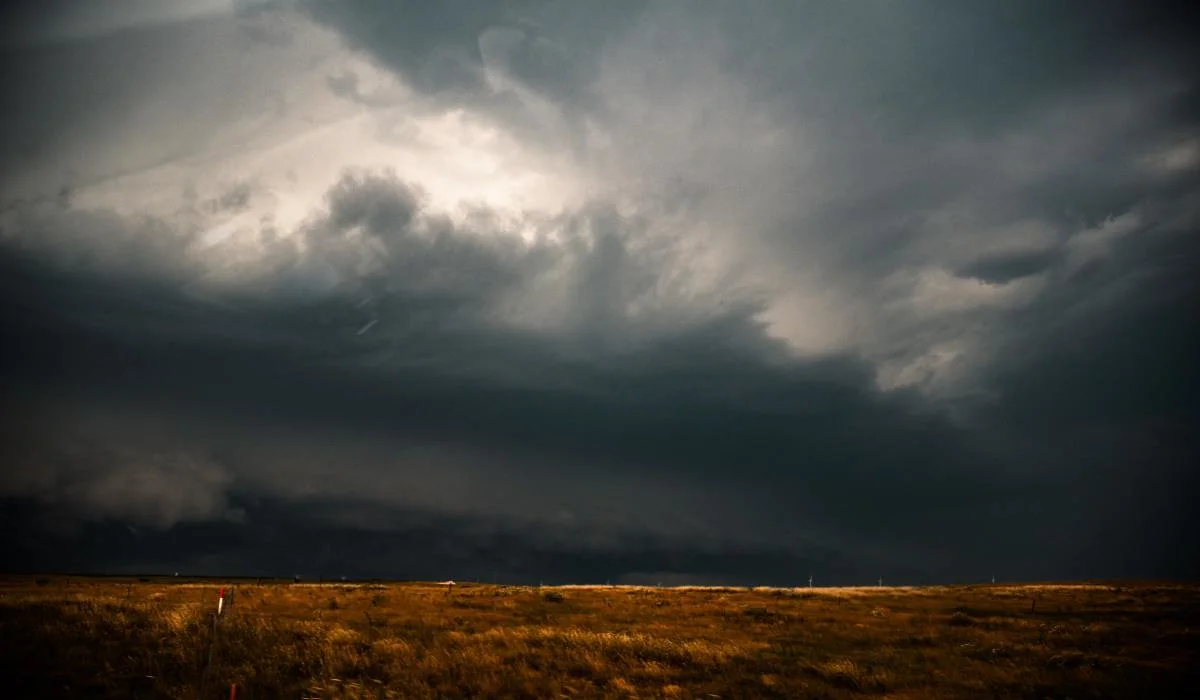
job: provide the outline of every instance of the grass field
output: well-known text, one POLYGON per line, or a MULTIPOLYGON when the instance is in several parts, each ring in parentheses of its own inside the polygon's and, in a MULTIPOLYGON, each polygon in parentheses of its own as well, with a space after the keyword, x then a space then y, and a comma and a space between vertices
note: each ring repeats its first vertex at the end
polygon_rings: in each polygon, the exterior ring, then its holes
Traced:
POLYGON ((452 590, 433 584, 316 584, 31 577, 0 580, 0 668, 3 697, 227 698, 235 681, 241 698, 603 697, 608 698, 1167 698, 1200 697, 1200 587, 1167 584, 980 586, 918 588, 756 589, 585 587, 537 588, 458 584, 452 590), (235 583, 236 602, 214 627, 213 614, 218 588, 235 583))

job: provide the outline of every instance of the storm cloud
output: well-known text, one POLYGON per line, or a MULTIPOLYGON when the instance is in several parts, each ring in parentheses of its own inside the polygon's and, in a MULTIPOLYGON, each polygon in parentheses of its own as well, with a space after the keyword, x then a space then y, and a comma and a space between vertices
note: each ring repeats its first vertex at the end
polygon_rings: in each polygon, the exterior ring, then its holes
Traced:
POLYGON ((9 11, 0 76, 21 109, 6 113, 0 157, 0 308, 4 467, 0 479, 6 558, 14 568, 566 581, 643 580, 755 583, 906 581, 1196 575, 1183 535, 1195 528, 1196 316, 1200 167, 1196 65, 1184 14, 1108 3, 1011 3, 990 10, 931 3, 438 3, 314 1, 125 6, 103 17, 83 2, 9 11))

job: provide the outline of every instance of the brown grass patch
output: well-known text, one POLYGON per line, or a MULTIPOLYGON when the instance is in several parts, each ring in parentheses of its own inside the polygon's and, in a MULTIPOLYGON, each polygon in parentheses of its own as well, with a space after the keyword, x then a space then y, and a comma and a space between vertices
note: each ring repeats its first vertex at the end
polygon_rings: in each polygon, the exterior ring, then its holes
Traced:
POLYGON ((245 697, 413 698, 484 697, 863 698, 1190 697, 1200 659, 1200 588, 1155 585, 811 589, 679 588, 592 586, 544 588, 459 584, 450 592, 442 585, 239 584, 236 604, 214 630, 211 614, 220 583, 174 582, 40 577, 0 580, 0 674, 26 697, 227 698, 230 683, 239 683, 245 697))

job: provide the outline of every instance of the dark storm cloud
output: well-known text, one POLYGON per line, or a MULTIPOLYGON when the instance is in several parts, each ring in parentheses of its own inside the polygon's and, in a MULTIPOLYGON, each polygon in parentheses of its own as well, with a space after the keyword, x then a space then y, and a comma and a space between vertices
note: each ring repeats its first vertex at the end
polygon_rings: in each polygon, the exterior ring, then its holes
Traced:
MULTIPOLYGON (((21 254, 7 254, 5 324, 24 340, 7 351, 6 364, 20 396, 36 392, 34 430, 16 441, 25 446, 15 476, 44 473, 45 478, 9 478, 7 493, 75 507, 79 514, 161 525, 173 510, 142 511, 116 484, 131 478, 138 489, 161 489, 162 509, 170 508, 169 495, 191 494, 217 515, 229 493, 282 490, 305 469, 285 445, 307 450, 322 481, 337 473, 358 502, 384 495, 411 498, 392 477, 421 463, 395 459, 407 445, 466 446, 443 461, 496 500, 512 499, 513 508, 468 493, 456 504, 452 487, 415 506, 494 513, 502 520, 555 521, 562 511, 591 528, 675 533, 696 548, 706 540, 759 541, 807 526, 823 528, 850 542, 890 530, 898 548, 930 531, 933 514, 989 497, 996 483, 962 436, 903 401, 875 396, 866 371, 850 362, 773 366, 773 345, 742 309, 723 312, 629 348, 602 337, 638 331, 596 304, 619 302, 620 289, 606 281, 630 265, 618 220, 579 226, 578 290, 589 350, 585 355, 570 337, 507 330, 488 315, 494 297, 534 276, 554 253, 549 247, 487 244, 422 213, 418 194, 393 178, 349 175, 330 192, 328 216, 309 225, 306 246, 343 278, 335 287, 304 288, 311 280, 295 267, 278 273, 278 296, 266 302, 191 298, 159 280, 104 274, 105 257, 91 270, 21 254), (186 480, 146 476, 110 459, 105 440, 123 446, 144 442, 156 465, 191 459, 214 465, 214 493, 186 480), (56 401, 65 394, 69 403, 111 402, 105 416, 78 435, 56 401), (762 522, 747 517, 720 494, 739 493, 771 514, 762 522), (379 251, 378 264, 353 278, 352 249, 379 251), (621 499, 644 511, 623 513, 591 498, 621 499), (74 472, 47 471, 47 460, 84 464, 74 472), (359 449, 335 444, 338 432, 355 434, 359 449), (178 451, 172 456, 154 452, 156 441, 178 451), (142 406, 124 419, 116 405, 142 406), (350 248, 357 235, 379 244, 350 248), (365 335, 355 332, 373 318, 378 324, 365 335), (267 442, 254 456, 249 441, 267 442), (50 449, 62 439, 77 447, 50 449)), ((187 501, 173 515, 185 521, 201 506, 187 501)))
MULTIPOLYGON (((103 421, 91 433, 102 445, 90 453, 86 437, 62 432, 70 420, 46 420, 29 457, 16 475, 43 474, 36 484, 9 484, 7 491, 88 514, 154 525, 223 512, 232 493, 277 492, 302 472, 289 450, 269 447, 247 461, 246 442, 294 443, 316 452, 317 493, 331 489, 323 480, 340 469, 364 475, 346 496, 359 503, 387 492, 388 472, 413 468, 393 458, 407 444, 469 445, 483 464, 465 473, 496 499, 511 498, 519 507, 494 511, 499 521, 554 522, 557 510, 586 511, 587 499, 571 483, 591 479, 581 467, 607 478, 631 477, 623 487, 653 489, 656 475, 747 498, 769 513, 765 532, 739 531, 736 510, 718 527, 683 530, 682 551, 723 535, 737 542, 823 529, 861 561, 937 565, 923 540, 937 536, 939 549, 961 549, 960 562, 979 541, 1025 542, 1053 517, 1035 511, 1023 527, 993 522, 979 514, 1003 508, 1022 482, 1006 478, 997 457, 969 444, 976 435, 920 413, 910 400, 877 396, 864 369, 851 362, 777 365, 760 329, 740 314, 710 319, 629 352, 604 352, 603 345, 581 358, 563 343, 494 327, 482 308, 496 292, 531 275, 502 272, 538 264, 522 260, 518 248, 478 248, 473 237, 446 228, 422 240, 419 196, 394 178, 349 175, 330 192, 328 217, 310 224, 308 244, 335 249, 353 231, 384 239, 382 268, 322 299, 284 296, 265 305, 189 298, 155 280, 137 281, 9 256, 6 324, 25 340, 10 351, 5 365, 49 403, 60 392, 152 407, 175 437, 159 441, 177 450, 190 442, 198 452, 163 455, 142 447, 157 460, 203 460, 218 467, 211 491, 188 481, 130 471, 137 460, 112 461, 105 439, 126 447, 154 433, 144 419, 103 421), (371 312, 383 320, 378 333, 389 334, 401 309, 407 318, 427 318, 384 340, 386 361, 367 364, 380 348, 353 332, 371 312), (74 474, 47 471, 44 459, 65 460, 60 450, 37 453, 65 437, 73 443, 74 474), (347 430, 380 449, 346 450, 327 436, 347 430), (354 299, 375 280, 373 309, 367 314, 354 299), (974 523, 971 532, 945 533, 945 521, 958 518, 974 523), (892 554, 863 551, 886 532, 892 554), (129 488, 152 490, 136 499, 116 485, 132 477, 129 488), (176 512, 166 494, 189 494, 176 512), (527 490, 540 490, 542 502, 521 497, 527 490), (475 272, 444 277, 442 267, 475 272)), ((649 511, 623 521, 597 512, 587 527, 675 532, 672 492, 624 493, 619 488, 607 496, 637 501, 649 511)), ((487 511, 487 502, 470 495, 457 505, 452 496, 410 506, 487 511)), ((622 259, 598 245, 582 270, 622 259)), ((802 541, 794 556, 807 557, 825 544, 802 541)), ((1008 395, 1005 406, 1019 406, 1028 389, 1008 395)), ((571 550, 572 542, 559 541, 547 551, 571 550)), ((453 469, 472 459, 464 454, 450 461, 453 469)))
MULTIPOLYGON (((931 3, 494 3, 312 2, 299 6, 433 103, 481 112, 537 150, 572 145, 579 162, 636 194, 634 213, 605 199, 557 213, 524 212, 515 220, 483 206, 457 222, 436 211, 419 181, 355 169, 341 178, 290 236, 264 226, 219 241, 193 223, 72 206, 71 199, 19 203, 6 210, 0 257, 3 380, 7 469, 0 477, 7 548, 29 566, 186 568, 194 571, 597 581, 612 579, 796 582, 818 567, 827 581, 964 579, 1002 571, 1005 578, 1197 574, 1182 537, 1196 521, 1183 494, 1196 485, 1196 302, 1196 80, 1184 13, 1117 3, 1010 3, 992 8, 931 3), (695 291, 681 241, 656 237, 658 217, 682 217, 687 235, 717 221, 764 282, 762 290, 733 277, 718 296, 695 291), (798 354, 763 320, 774 294, 829 295, 833 318, 853 330, 798 354), (539 110, 539 99, 562 116, 563 132, 539 110)), ((5 63, 5 82, 39 108, 13 120, 18 142, 44 149, 89 100, 5 63)), ((271 185, 245 180, 206 199, 208 214, 237 215, 272 195, 271 185)), ((326 89, 365 108, 383 105, 350 69, 321 75, 326 89)), ((802 306, 790 331, 809 343, 829 319, 802 306)), ((12 147, 0 155, 11 173, 41 161, 12 147)))
MULTIPOLYGON (((857 580, 854 565, 836 553, 816 548, 801 558, 794 551, 765 547, 726 548, 692 541, 679 541, 633 533, 614 538, 602 547, 581 548, 568 540, 588 533, 556 529, 559 542, 547 537, 545 528, 524 528, 473 517, 446 517, 433 513, 411 511, 392 517, 387 530, 350 527, 339 521, 298 515, 295 504, 261 502, 250 509, 252 525, 222 523, 187 523, 167 532, 127 527, 116 523, 97 524, 83 532, 50 536, 29 530, 29 513, 21 511, 18 503, 0 502, 0 522, 20 548, 21 560, 36 567, 113 573, 207 575, 286 576, 299 575, 305 580, 385 577, 414 580, 468 580, 522 584, 619 583, 676 585, 680 583, 739 585, 792 585, 807 579, 809 570, 821 570, 824 583, 857 580), (63 551, 69 552, 69 562, 64 563, 63 551)), ((305 504, 308 511, 330 509, 328 504, 305 504)))
POLYGON ((1196 559, 1179 548, 1197 523, 1189 499, 1197 484, 1194 465, 1200 446, 1191 427, 1200 415, 1200 383, 1194 360, 1200 346, 1195 320, 1200 310, 1200 291, 1193 270, 1199 253, 1195 199, 1183 203, 1189 214, 1181 217, 1162 212, 1158 218, 1172 224, 1118 241, 1107 255, 1090 260, 1050 294, 1006 321, 1012 331, 989 375, 991 383, 1004 389, 1003 398, 988 409, 984 418, 1009 453, 1013 469, 1042 474, 1043 492, 1029 494, 1024 506, 1012 505, 1010 518, 1021 518, 1023 508, 1051 513, 1061 524, 1055 535, 1077 530, 1087 534, 1079 538, 1074 562, 1079 572, 1119 559, 1135 569, 1169 561, 1180 574, 1197 575, 1196 559), (1093 506, 1075 515, 1054 494, 1066 494, 1093 506))

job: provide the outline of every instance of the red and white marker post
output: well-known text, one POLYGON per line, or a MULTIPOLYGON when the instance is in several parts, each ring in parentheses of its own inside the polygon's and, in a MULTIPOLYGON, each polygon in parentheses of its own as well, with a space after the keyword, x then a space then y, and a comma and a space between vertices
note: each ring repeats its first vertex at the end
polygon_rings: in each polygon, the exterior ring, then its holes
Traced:
POLYGON ((226 588, 222 587, 219 591, 216 610, 216 615, 218 618, 223 616, 224 612, 231 608, 234 602, 236 589, 233 587, 226 588))

